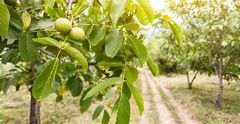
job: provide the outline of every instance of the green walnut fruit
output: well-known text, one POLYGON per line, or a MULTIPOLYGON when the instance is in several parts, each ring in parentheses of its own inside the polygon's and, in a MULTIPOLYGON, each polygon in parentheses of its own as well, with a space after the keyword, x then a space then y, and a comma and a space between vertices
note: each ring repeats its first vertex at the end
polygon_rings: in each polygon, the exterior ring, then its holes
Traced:
POLYGON ((56 30, 64 34, 66 34, 70 32, 72 28, 71 22, 67 19, 65 18, 60 18, 56 20, 54 25, 56 30))
POLYGON ((59 43, 61 47, 61 48, 65 49, 67 47, 71 47, 71 44, 67 42, 64 43, 64 41, 60 41, 59 43))
POLYGON ((85 33, 83 29, 78 27, 73 27, 69 34, 70 38, 73 40, 79 41, 83 41, 85 38, 85 33))

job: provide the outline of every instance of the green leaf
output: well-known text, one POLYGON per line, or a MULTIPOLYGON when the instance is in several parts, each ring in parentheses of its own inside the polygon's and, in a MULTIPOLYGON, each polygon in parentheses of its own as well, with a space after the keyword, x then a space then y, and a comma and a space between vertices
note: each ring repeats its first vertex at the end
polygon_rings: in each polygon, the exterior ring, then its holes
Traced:
POLYGON ((183 33, 181 29, 178 25, 178 24, 173 21, 172 21, 170 22, 169 23, 169 24, 171 28, 171 31, 172 29, 174 36, 175 34, 175 37, 177 40, 180 46, 181 44, 182 46, 182 42, 184 38, 184 37, 183 33))
POLYGON ((90 89, 89 87, 88 89, 84 91, 81 97, 80 102, 80 110, 82 113, 86 111, 87 111, 91 104, 93 99, 94 98, 90 97, 86 99, 84 99, 84 98, 89 91, 90 89))
POLYGON ((87 0, 78 0, 77 4, 75 5, 72 11, 72 12, 74 16, 77 15, 82 12, 87 8, 89 7, 85 4, 85 1, 87 0))
POLYGON ((10 80, 6 78, 0 78, 0 91, 4 91, 2 92, 6 93, 10 87, 11 83, 11 80, 10 80))
POLYGON ((127 84, 125 83, 127 82, 124 82, 122 88, 122 93, 127 96, 128 99, 130 99, 132 94, 131 93, 131 92, 127 84))
POLYGON ((107 9, 110 2, 110 0, 99 0, 99 1, 105 10, 106 9, 107 9))
POLYGON ((120 96, 115 102, 113 107, 112 110, 112 115, 116 113, 118 109, 120 98, 120 96))
POLYGON ((95 110, 92 117, 92 120, 95 120, 100 114, 104 108, 104 106, 103 105, 99 105, 95 110))
POLYGON ((134 83, 138 78, 138 70, 137 69, 133 67, 127 66, 126 69, 125 73, 125 77, 128 82, 134 83))
POLYGON ((140 5, 147 16, 150 22, 152 22, 154 19, 155 14, 153 9, 149 0, 137 0, 138 4, 140 5))
POLYGON ((147 16, 146 15, 146 14, 143 9, 138 3, 136 6, 136 14, 135 14, 141 24, 146 25, 148 24, 149 20, 147 16))
POLYGON ((178 25, 177 23, 172 20, 171 19, 168 15, 163 15, 159 17, 161 18, 159 19, 162 19, 166 24, 170 26, 171 30, 172 30, 174 35, 175 35, 176 40, 178 41, 179 45, 182 45, 182 42, 184 38, 184 35, 181 29, 178 25))
POLYGON ((118 83, 122 81, 122 79, 118 77, 111 77, 113 78, 109 78, 104 80, 98 84, 88 92, 84 99, 86 99, 92 96, 108 87, 114 84, 118 83))
POLYGON ((43 29, 46 29, 54 25, 54 21, 53 21, 49 19, 42 19, 40 20, 33 20, 33 24, 31 24, 31 30, 30 28, 31 31, 43 29))
POLYGON ((57 95, 57 96, 55 100, 57 103, 61 102, 63 98, 63 96, 57 95))
MULTIPOLYGON (((76 49, 77 48, 72 47, 69 45, 65 45, 63 49, 68 53, 75 59, 76 59, 81 66, 86 70, 88 69, 88 64, 86 59, 81 52, 76 49)), ((58 41, 52 38, 46 37, 42 38, 34 38, 33 41, 46 45, 54 46, 60 48, 58 49, 62 49, 61 46, 58 41)))
POLYGON ((35 61, 37 59, 38 55, 37 47, 35 46, 34 45, 32 40, 33 36, 32 34, 28 33, 24 33, 23 37, 19 40, 19 49, 20 55, 23 60, 28 62, 29 61, 35 61))
POLYGON ((135 87, 134 84, 128 81, 127 80, 127 84, 130 89, 130 90, 133 95, 136 102, 137 103, 140 114, 142 115, 142 114, 144 110, 144 101, 142 96, 140 90, 135 87))
POLYGON ((51 9, 53 9, 54 5, 56 1, 57 0, 44 0, 44 8, 45 12, 49 13, 48 12, 49 7, 51 9))
POLYGON ((106 93, 105 97, 106 99, 110 98, 116 93, 117 89, 117 87, 112 87, 114 88, 109 89, 106 93))
POLYGON ((159 74, 159 70, 158 65, 153 62, 151 58, 149 58, 149 61, 148 59, 147 64, 153 75, 155 76, 159 74))
POLYGON ((110 35, 107 40, 105 46, 105 51, 107 56, 113 58, 115 55, 116 57, 116 55, 121 47, 123 40, 123 32, 118 30, 119 29, 113 29, 110 34, 110 35))
POLYGON ((88 39, 90 36, 94 28, 94 25, 90 25, 84 28, 85 33, 85 37, 88 39))
POLYGON ((104 26, 98 26, 100 27, 95 27, 92 32, 89 38, 89 40, 92 46, 96 46, 102 39, 103 41, 104 36, 105 38, 106 32, 106 27, 104 26))
POLYGON ((70 78, 69 78, 66 84, 66 86, 70 91, 73 97, 74 96, 75 97, 80 95, 81 92, 83 87, 83 83, 81 79, 79 77, 75 76, 74 76, 70 78))
POLYGON ((108 124, 110 119, 110 117, 107 111, 105 110, 104 109, 104 114, 103 115, 101 124, 108 124))
POLYGON ((148 53, 147 49, 140 40, 134 37, 129 37, 129 42, 131 45, 135 54, 139 60, 142 65, 148 60, 148 53))
POLYGON ((85 70, 89 69, 88 68, 88 63, 86 59, 81 52, 76 49, 77 48, 72 47, 69 45, 65 45, 64 49, 68 54, 69 52, 70 57, 71 56, 78 61, 79 65, 81 65, 84 69, 85 70))
POLYGON ((54 46, 60 49, 61 47, 61 46, 58 41, 52 38, 46 37, 42 38, 34 38, 33 41, 39 43, 44 44, 42 45, 47 45, 54 46))
POLYGON ((19 50, 15 49, 10 49, 7 51, 2 55, 1 56, 1 62, 5 64, 11 62, 9 63, 17 64, 20 60, 18 56, 19 54, 19 50))
POLYGON ((113 25, 116 26, 117 23, 119 18, 123 13, 125 8, 125 6, 127 2, 127 0, 112 0, 112 2, 110 10, 110 17, 111 15, 113 25))
POLYGON ((128 97, 124 94, 121 94, 118 106, 118 110, 117 115, 116 124, 129 124, 130 116, 130 106, 128 97))
POLYGON ((45 8, 49 8, 47 7, 52 8, 53 8, 56 1, 57 0, 44 0, 44 4, 45 8))
POLYGON ((2 40, 4 41, 0 41, 0 53, 2 53, 2 52, 5 48, 7 45, 7 40, 2 40))
POLYGON ((131 23, 124 24, 123 27, 127 27, 126 28, 131 30, 136 31, 140 30, 140 25, 138 23, 134 22, 129 22, 131 23))
POLYGON ((134 86, 134 82, 138 79, 138 70, 132 67, 128 66, 126 69, 125 78, 126 78, 126 82, 130 90, 133 95, 136 102, 138 106, 140 114, 142 114, 144 110, 144 104, 142 96, 140 91, 134 86))
POLYGON ((47 97, 51 92, 52 90, 52 86, 55 79, 55 75, 56 75, 59 62, 59 60, 57 57, 55 60, 49 61, 46 65, 41 71, 40 73, 35 80, 32 88, 32 93, 35 99, 39 100, 43 100, 42 99, 47 97))
POLYGON ((17 0, 6 0, 0 0, 0 3, 3 3, 3 1, 6 2, 4 3, 12 7, 15 7, 17 3, 17 0))
POLYGON ((116 60, 105 60, 107 59, 103 60, 99 62, 97 62, 97 66, 111 67, 119 67, 124 66, 124 63, 116 60))
POLYGON ((0 3, 0 13, 1 17, 0 22, 0 35, 2 38, 2 39, 6 38, 8 31, 10 18, 10 14, 7 7, 6 6, 3 1, 1 2, 0 3))
POLYGON ((18 39, 18 38, 22 37, 22 33, 23 31, 22 26, 23 28, 23 22, 20 15, 19 16, 18 12, 10 7, 8 7, 8 8, 10 15, 9 30, 8 28, 7 38, 9 42, 9 40, 13 40, 13 41, 18 39))

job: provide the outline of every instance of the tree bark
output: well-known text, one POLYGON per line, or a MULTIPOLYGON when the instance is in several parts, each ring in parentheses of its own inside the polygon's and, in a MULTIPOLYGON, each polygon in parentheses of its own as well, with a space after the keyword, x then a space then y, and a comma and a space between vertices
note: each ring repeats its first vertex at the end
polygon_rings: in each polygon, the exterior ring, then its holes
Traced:
POLYGON ((195 80, 198 73, 198 70, 194 75, 194 76, 190 82, 189 73, 190 72, 186 72, 188 84, 188 89, 192 89, 192 85, 194 81, 195 80))
POLYGON ((192 83, 188 83, 188 89, 190 89, 191 91, 192 87, 192 83))
POLYGON ((218 91, 217 96, 215 102, 216 102, 216 106, 218 110, 221 109, 222 100, 223 90, 223 54, 221 53, 220 52, 219 57, 217 62, 217 66, 218 66, 216 70, 217 71, 218 79, 218 91))
POLYGON ((188 85, 188 89, 192 89, 192 84, 190 83, 189 72, 187 71, 186 73, 188 85))
POLYGON ((40 102, 39 102, 33 97, 32 92, 30 89, 31 97, 31 101, 30 116, 30 123, 28 124, 40 124, 40 102))

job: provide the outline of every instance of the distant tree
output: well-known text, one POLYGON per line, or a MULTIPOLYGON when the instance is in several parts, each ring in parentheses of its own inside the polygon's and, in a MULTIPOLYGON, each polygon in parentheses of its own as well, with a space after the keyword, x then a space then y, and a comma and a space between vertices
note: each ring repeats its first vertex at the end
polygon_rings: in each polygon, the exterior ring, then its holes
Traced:
POLYGON ((239 2, 237 1, 217 0, 219 1, 211 0, 194 0, 192 1, 182 0, 178 3, 175 3, 175 1, 168 1, 168 7, 171 12, 182 20, 182 24, 186 33, 186 41, 184 42, 189 42, 190 48, 193 47, 193 49, 186 53, 194 54, 192 55, 196 57, 196 61, 198 64, 194 67, 201 67, 195 69, 210 75, 217 75, 219 80, 218 83, 218 91, 216 99, 216 105, 219 110, 222 102, 223 86, 223 79, 230 80, 239 80, 240 68, 240 55, 239 57, 240 50, 239 48, 240 44, 239 40, 240 26, 240 19, 239 2))

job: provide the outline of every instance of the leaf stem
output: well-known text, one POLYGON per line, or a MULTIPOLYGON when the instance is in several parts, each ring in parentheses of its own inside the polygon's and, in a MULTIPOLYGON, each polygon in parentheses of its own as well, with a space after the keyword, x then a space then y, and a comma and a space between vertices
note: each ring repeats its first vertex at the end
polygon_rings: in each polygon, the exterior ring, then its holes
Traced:
POLYGON ((67 35, 64 40, 63 44, 60 49, 56 57, 57 58, 59 58, 61 51, 63 50, 68 37, 67 35))
POLYGON ((127 65, 126 60, 124 66, 123 71, 122 80, 124 81, 126 70, 126 63, 127 65))

